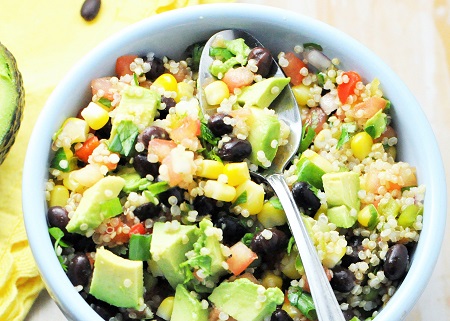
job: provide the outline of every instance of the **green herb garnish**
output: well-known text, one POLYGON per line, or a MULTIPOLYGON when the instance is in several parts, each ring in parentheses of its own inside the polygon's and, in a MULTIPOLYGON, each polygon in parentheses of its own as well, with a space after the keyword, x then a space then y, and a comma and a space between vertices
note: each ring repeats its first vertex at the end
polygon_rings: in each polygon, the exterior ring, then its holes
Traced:
POLYGON ((343 145, 349 141, 353 133, 355 133, 356 129, 356 124, 353 122, 349 123, 344 123, 341 127, 341 134, 336 147, 338 149, 342 148, 343 145))
POLYGON ((312 43, 312 42, 310 43, 304 43, 303 46, 304 49, 314 49, 319 51, 323 51, 323 50, 322 46, 316 43, 312 43))
POLYGON ((314 139, 316 134, 314 130, 311 126, 303 126, 302 131, 302 139, 300 145, 299 152, 302 153, 307 149, 308 149, 314 139))
POLYGON ((98 103, 99 103, 108 108, 111 108, 111 101, 103 97, 102 97, 98 99, 98 103))
POLYGON ((299 287, 291 287, 289 292, 287 296, 290 303, 301 311, 302 314, 309 320, 316 320, 317 316, 315 309, 314 303, 310 294, 306 293, 299 287))
POLYGON ((237 198, 233 204, 233 206, 236 206, 247 202, 247 191, 245 191, 241 193, 237 198))
POLYGON ((55 239, 54 248, 55 253, 64 271, 67 271, 67 266, 64 262, 64 257, 63 259, 62 255, 58 254, 58 247, 65 248, 69 247, 70 246, 61 239, 64 237, 64 233, 60 228, 56 227, 52 227, 48 229, 49 234, 55 239))
POLYGON ((137 126, 131 121, 126 120, 120 122, 117 127, 117 131, 110 142, 108 147, 110 151, 120 153, 120 154, 128 157, 134 146, 136 138, 139 134, 137 126))

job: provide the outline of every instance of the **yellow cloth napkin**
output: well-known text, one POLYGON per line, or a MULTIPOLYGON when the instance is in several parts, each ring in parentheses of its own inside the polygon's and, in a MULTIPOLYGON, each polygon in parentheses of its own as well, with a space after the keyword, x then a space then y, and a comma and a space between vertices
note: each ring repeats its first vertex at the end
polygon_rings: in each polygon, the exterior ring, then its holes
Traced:
MULTIPOLYGON (((80 15, 80 10, 83 0, 19 0, 0 0, 0 40, 15 56, 23 76, 26 95, 26 103, 23 120, 15 144, 0 169, 0 321, 23 320, 43 286, 29 248, 22 218, 21 191, 22 167, 28 140, 37 116, 49 95, 68 70, 85 54, 103 39, 130 24, 149 16, 165 11, 198 4, 217 2, 233 2, 229 0, 103 0, 99 14, 92 22, 85 22, 80 15)), ((61 108, 65 108, 62 101, 61 108)))

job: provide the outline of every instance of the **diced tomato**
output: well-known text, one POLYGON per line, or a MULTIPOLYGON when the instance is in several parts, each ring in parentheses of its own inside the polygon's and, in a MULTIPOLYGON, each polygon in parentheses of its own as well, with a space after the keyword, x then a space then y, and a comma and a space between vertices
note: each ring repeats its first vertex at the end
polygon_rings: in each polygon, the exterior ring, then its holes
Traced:
POLYGON ((383 110, 387 105, 387 101, 382 98, 373 96, 362 102, 355 105, 353 109, 349 110, 349 115, 357 119, 367 120, 376 114, 379 110, 383 110))
POLYGON ((179 64, 178 68, 177 73, 172 73, 175 78, 177 81, 178 82, 182 82, 190 72, 191 71, 187 68, 189 67, 182 64, 179 64))
POLYGON ((145 234, 146 232, 146 231, 145 227, 143 223, 139 223, 134 225, 130 228, 129 234, 145 234))
POLYGON ((92 153, 94 149, 100 145, 100 143, 97 137, 96 136, 92 136, 86 140, 80 148, 75 151, 75 155, 82 161, 86 163, 87 163, 89 157, 92 153))
POLYGON ((130 69, 130 64, 139 56, 135 55, 125 55, 117 58, 116 62, 115 71, 118 78, 127 74, 132 75, 133 73, 130 69))
POLYGON ((230 247, 231 255, 227 260, 228 268, 234 275, 238 275, 242 273, 254 260, 258 258, 257 254, 254 252, 243 243, 239 241, 237 243, 230 247))
POLYGON ((354 94, 355 88, 356 88, 356 84, 361 81, 361 78, 359 74, 353 71, 347 71, 349 72, 345 72, 342 74, 343 78, 346 74, 349 80, 348 82, 339 84, 337 88, 339 98, 342 104, 345 104, 347 100, 350 95, 354 94))
POLYGON ((301 84, 304 77, 300 72, 302 68, 307 68, 307 65, 299 58, 292 52, 287 52, 284 57, 288 62, 288 65, 282 68, 287 77, 291 78, 290 83, 295 86, 301 84))
POLYGON ((236 68, 232 68, 227 71, 222 79, 227 85, 230 93, 233 93, 236 88, 240 88, 242 87, 251 85, 253 83, 255 74, 254 76, 253 72, 249 68, 243 67, 236 68))
POLYGON ((166 157, 167 157, 172 149, 177 147, 177 145, 174 141, 170 140, 156 139, 157 138, 150 140, 148 148, 148 153, 150 154, 154 154, 158 156, 158 161, 161 162, 166 157))
POLYGON ((200 121, 199 119, 195 119, 189 116, 185 116, 177 125, 179 125, 171 131, 170 137, 176 142, 180 142, 184 139, 188 138, 189 139, 195 138, 200 135, 200 121))
POLYGON ((112 84, 110 80, 110 77, 104 77, 100 78, 92 79, 91 84, 92 95, 96 95, 100 89, 101 90, 103 91, 103 97, 111 101, 114 99, 113 94, 110 90, 112 88, 112 84))
POLYGON ((321 107, 313 107, 308 110, 308 114, 305 120, 305 126, 311 126, 314 130, 316 134, 317 135, 322 129, 323 125, 327 120, 328 117, 321 107))

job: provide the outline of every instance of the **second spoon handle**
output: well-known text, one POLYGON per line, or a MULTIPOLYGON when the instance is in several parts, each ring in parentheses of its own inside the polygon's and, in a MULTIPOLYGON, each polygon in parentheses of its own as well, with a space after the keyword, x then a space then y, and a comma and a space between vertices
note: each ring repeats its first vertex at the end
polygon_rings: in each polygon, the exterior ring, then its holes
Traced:
POLYGON ((267 180, 277 195, 287 216, 291 231, 297 245, 305 271, 315 306, 316 311, 319 321, 345 321, 344 317, 318 256, 316 249, 311 241, 302 219, 301 215, 293 198, 290 190, 282 174, 272 174, 267 177, 267 180))

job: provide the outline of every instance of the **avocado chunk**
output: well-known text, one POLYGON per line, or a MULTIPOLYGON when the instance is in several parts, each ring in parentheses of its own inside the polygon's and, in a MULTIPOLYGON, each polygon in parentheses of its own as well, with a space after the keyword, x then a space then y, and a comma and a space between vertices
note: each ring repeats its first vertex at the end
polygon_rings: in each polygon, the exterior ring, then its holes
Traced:
POLYGON ((313 186, 318 189, 323 189, 322 176, 326 173, 333 172, 333 166, 327 159, 313 151, 308 149, 303 152, 299 160, 296 165, 295 173, 297 176, 297 181, 302 181, 307 182, 313 186))
POLYGON ((179 266, 184 269, 185 281, 188 281, 188 286, 195 289, 198 292, 205 292, 210 293, 212 290, 212 285, 217 283, 220 277, 227 273, 227 271, 223 265, 226 259, 222 252, 221 245, 222 231, 214 226, 212 222, 207 219, 203 219, 199 224, 199 236, 197 240, 193 245, 193 249, 185 255, 189 258, 179 266), (195 278, 192 271, 196 271, 196 276, 195 278))
POLYGON ((208 321, 208 315, 209 317, 208 309, 203 308, 201 303, 196 298, 192 296, 189 292, 183 285, 179 284, 176 288, 173 310, 170 320, 173 321, 208 321))
POLYGON ((360 200, 358 196, 358 193, 360 189, 360 184, 359 175, 354 172, 334 172, 332 173, 327 173, 322 176, 323 185, 327 201, 328 206, 331 207, 345 205, 350 209, 354 209, 359 212, 360 206, 360 200))
POLYGON ((261 321, 272 314, 276 309, 277 305, 283 304, 284 298, 284 294, 279 288, 271 287, 267 289, 262 286, 251 281, 245 278, 241 278, 231 282, 222 282, 212 293, 209 298, 216 308, 232 317, 238 321, 261 321))
POLYGON ((247 62, 248 55, 251 50, 245 43, 244 39, 240 38, 236 38, 238 39, 217 41, 213 44, 218 45, 210 48, 209 55, 215 59, 209 68, 212 75, 219 78, 225 74, 228 70, 232 68, 236 65, 240 65, 244 66, 247 62))
POLYGON ((106 176, 85 191, 81 200, 72 217, 66 227, 68 232, 73 233, 86 234, 87 231, 97 228, 105 219, 110 218, 122 213, 122 207, 118 198, 120 192, 124 186, 125 182, 122 178, 115 176, 106 176))
POLYGON ((378 223, 378 219, 379 215, 376 207, 372 204, 368 204, 359 211, 358 216, 358 221, 361 225, 370 228, 368 229, 373 229, 376 225, 378 223))
POLYGON ((252 106, 260 108, 268 108, 270 105, 281 92, 284 88, 290 82, 290 78, 276 77, 271 77, 255 83, 253 85, 249 86, 243 88, 237 99, 238 103, 242 106, 252 106))
POLYGON ((171 222, 156 222, 154 223, 152 239, 150 245, 150 249, 151 257, 172 287, 175 289, 178 284, 183 284, 185 280, 185 270, 179 265, 187 260, 186 253, 192 250, 194 244, 198 238, 198 228, 194 225, 182 225, 177 221, 173 221, 171 222))
POLYGON ((121 91, 122 95, 120 103, 113 112, 111 117, 112 125, 110 142, 112 142, 117 133, 118 126, 122 122, 130 121, 138 128, 139 132, 150 125, 153 121, 160 104, 161 99, 159 94, 155 91, 143 87, 135 86, 127 86, 121 91))
POLYGON ((247 124, 249 127, 249 134, 247 138, 253 148, 249 158, 252 163, 265 168, 269 167, 275 156, 278 149, 278 143, 280 136, 281 126, 277 116, 266 109, 259 109, 254 107, 250 107, 251 113, 247 120, 247 124))
POLYGON ((305 157, 300 159, 296 166, 295 174, 297 175, 297 182, 306 182, 318 189, 323 189, 322 176, 326 173, 322 169, 312 162, 312 161, 305 157))
POLYGON ((357 219, 357 214, 356 210, 352 209, 351 209, 345 205, 339 205, 341 206, 337 206, 329 208, 328 207, 326 214, 328 218, 329 222, 330 222, 336 225, 337 227, 348 228, 352 227, 355 223, 357 219))
POLYGON ((136 308, 143 303, 143 261, 133 261, 125 259, 101 247, 97 249, 94 265, 92 280, 89 293, 98 299, 117 307, 128 308, 136 308))
POLYGON ((0 163, 1 165, 14 142, 21 123, 25 100, 25 96, 22 77, 20 71, 18 70, 16 61, 14 57, 8 49, 0 43, 0 128, 0 163))
POLYGON ((365 122, 364 129, 373 139, 380 137, 382 133, 386 130, 387 122, 387 117, 385 113, 383 113, 383 110, 379 110, 378 112, 365 122))

